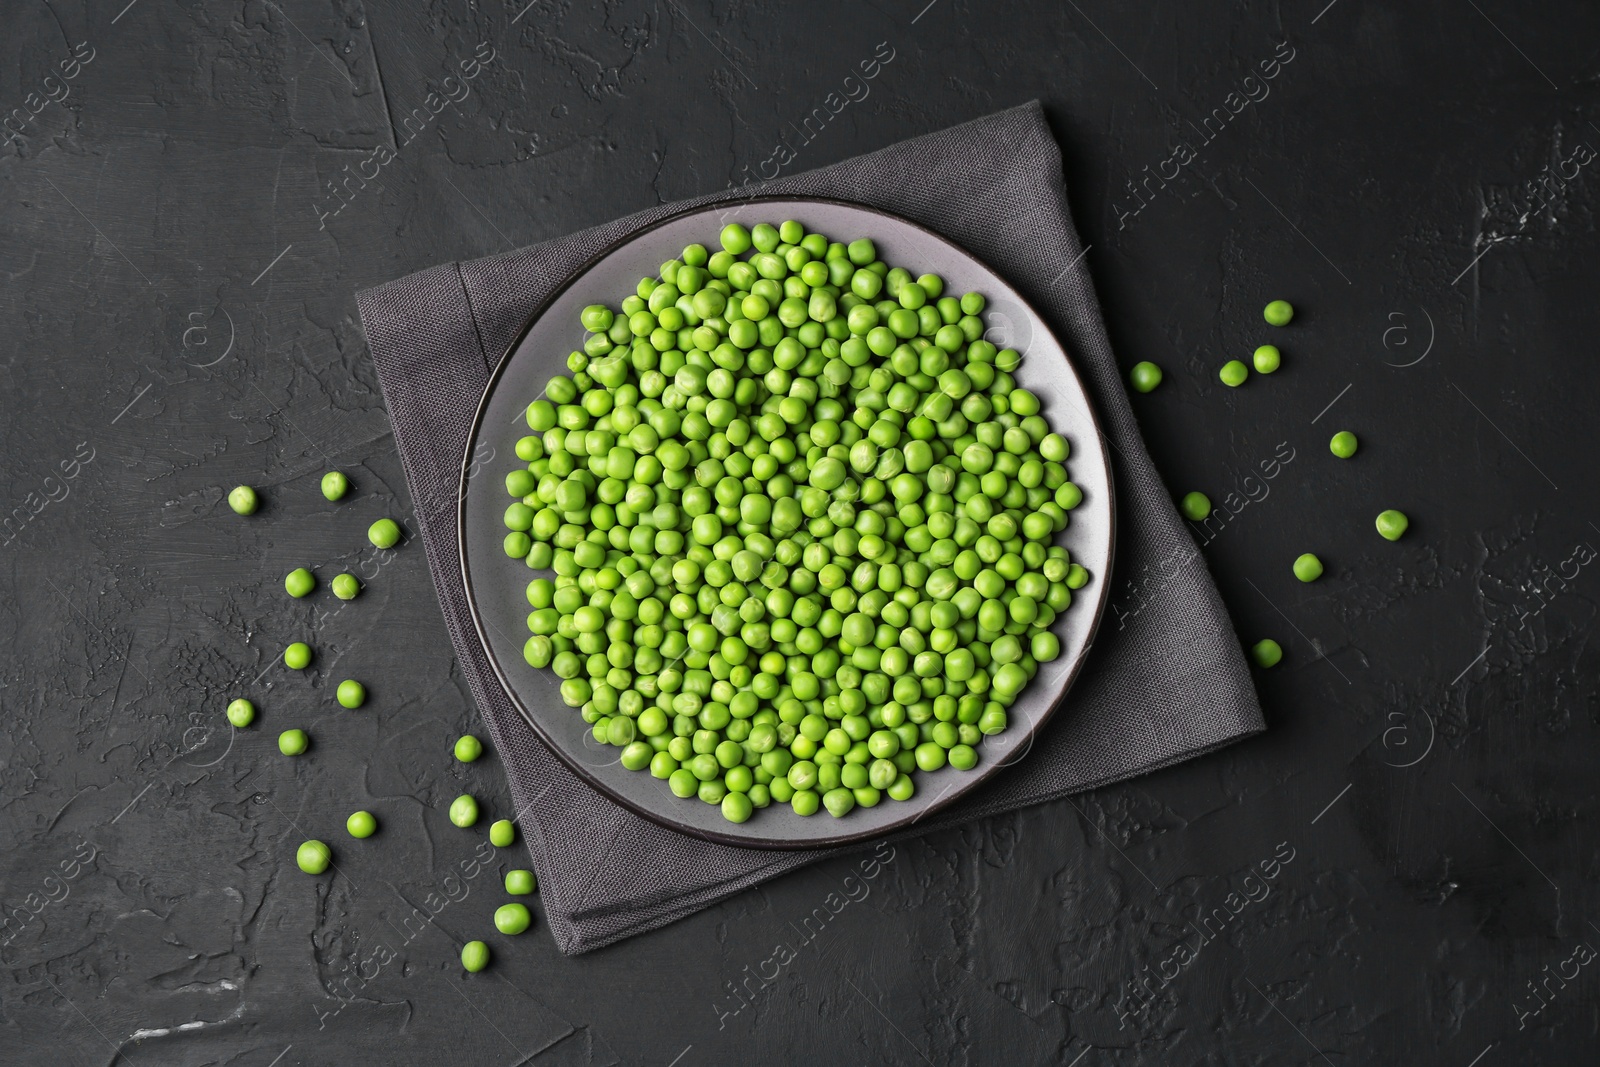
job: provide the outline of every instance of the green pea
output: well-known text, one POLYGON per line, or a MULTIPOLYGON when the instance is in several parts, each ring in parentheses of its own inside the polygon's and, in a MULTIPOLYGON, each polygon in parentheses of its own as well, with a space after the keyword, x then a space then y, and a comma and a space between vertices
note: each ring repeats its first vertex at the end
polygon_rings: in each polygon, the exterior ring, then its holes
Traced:
POLYGON ((240 485, 231 490, 228 495, 228 504, 235 513, 244 517, 255 513, 259 506, 259 499, 256 490, 250 486, 240 485))
POLYGON ((1396 541, 1407 531, 1409 520, 1405 514, 1397 510, 1389 509, 1380 513, 1376 519, 1376 527, 1380 535, 1389 541, 1396 541))
POLYGON ((392 519, 384 518, 373 523, 368 529, 368 537, 371 544, 380 549, 387 549, 392 547, 400 540, 400 528, 392 519))
POLYGON ((1252 362, 1255 369, 1258 373, 1269 374, 1278 370, 1281 364, 1281 354, 1278 348, 1272 345, 1262 345, 1255 349, 1252 355, 1252 362))
POLYGON ((721 814, 727 821, 735 823, 743 823, 750 818, 754 810, 754 806, 747 793, 730 791, 721 799, 720 806, 721 814))
POLYGON ((1220 380, 1229 387, 1237 387, 1243 384, 1248 377, 1249 371, 1245 364, 1238 360, 1231 360, 1224 364, 1219 373, 1220 380))
POLYGON ((1007 663, 995 673, 992 683, 993 689, 997 696, 1008 699, 1016 696, 1028 680, 1027 672, 1016 663, 1007 663))
POLYGON ((250 700, 242 698, 236 698, 227 705, 226 716, 231 725, 237 728, 248 727, 253 722, 256 712, 255 706, 250 700))
POLYGON ((478 738, 469 734, 459 738, 453 747, 453 754, 458 761, 466 763, 474 762, 483 754, 484 746, 478 738))
POLYGON ((356 709, 362 707, 367 697, 367 692, 363 684, 354 680, 345 680, 340 682, 336 690, 336 698, 339 704, 348 709, 356 709))
POLYGON ((309 738, 305 731, 298 729, 291 729, 280 733, 278 740, 279 749, 282 754, 290 756, 296 756, 304 753, 309 745, 309 738))
POLYGON ((1212 504, 1207 494, 1196 491, 1185 494, 1180 503, 1180 509, 1187 519, 1197 522, 1202 521, 1212 515, 1212 504))
POLYGON ((314 590, 316 583, 315 578, 310 571, 304 568, 297 568, 287 575, 285 581, 285 589, 291 597, 302 598, 308 595, 314 590))
POLYGON ((328 846, 320 840, 312 839, 304 842, 298 847, 296 857, 297 864, 303 872, 314 875, 322 874, 328 869, 332 861, 331 852, 328 846))
POLYGON ((295 642, 286 647, 283 657, 285 665, 292 669, 302 670, 309 666, 313 656, 310 646, 302 642, 295 642))
POLYGON ((722 248, 732 255, 739 256, 750 250, 752 246, 751 236, 749 230, 741 224, 734 222, 724 226, 719 236, 722 248))
POLYGON ((1269 638, 1256 642, 1251 649, 1251 656, 1255 663, 1263 669, 1271 668, 1280 662, 1283 657, 1283 651, 1280 645, 1274 640, 1269 638))
POLYGON ((502 905, 494 912, 494 923, 500 933, 508 935, 518 935, 528 930, 532 920, 531 914, 526 906, 520 903, 513 902, 502 905))
POLYGON ((1273 300, 1266 305, 1263 312, 1263 317, 1268 324, 1277 327, 1286 326, 1292 319, 1294 315, 1294 309, 1289 302, 1281 300, 1273 300))
POLYGON ((322 493, 328 501, 337 501, 343 498, 348 491, 350 483, 348 478, 342 471, 329 471, 322 477, 320 485, 322 493))
POLYGON ((1324 572, 1324 566, 1315 554, 1305 553, 1298 557, 1293 563, 1293 571, 1297 579, 1307 583, 1317 580, 1324 572))
POLYGON ((537 880, 533 871, 524 869, 507 871, 504 882, 505 890, 509 895, 529 895, 535 892, 537 888, 537 880))
POLYGON ((547 400, 540 399, 530 403, 526 411, 526 422, 530 429, 541 432, 550 430, 556 426, 555 406, 547 400))
POLYGON ((332 579, 330 586, 335 596, 340 599, 346 601, 352 600, 361 593, 362 586, 359 580, 354 576, 348 573, 341 573, 332 579))
POLYGON ((475 798, 469 794, 463 794, 455 799, 451 804, 448 810, 449 819, 454 825, 464 828, 470 827, 477 822, 479 815, 479 805, 475 798))
POLYGON ((849 261, 859 267, 866 267, 878 258, 874 242, 868 238, 860 238, 849 243, 846 250, 849 261))
POLYGON ((517 498, 523 498, 535 492, 537 482, 530 470, 522 469, 515 469, 507 474, 505 484, 508 495, 517 498))
POLYGON ((514 842, 516 835, 515 825, 509 820, 496 820, 491 826, 489 834, 491 843, 497 847, 508 847, 514 842))
POLYGON ((1338 431, 1330 441, 1330 451, 1337 457, 1347 459, 1353 456, 1358 448, 1358 440, 1355 434, 1348 431, 1338 431))
POLYGON ((347 820, 347 831, 352 837, 363 839, 371 836, 376 832, 377 822, 374 816, 368 811, 363 810, 352 813, 347 820))
POLYGON ((481 940, 476 940, 465 943, 461 952, 461 963, 464 970, 474 973, 483 971, 488 965, 490 961, 490 951, 487 945, 481 940))
POLYGON ((823 805, 834 818, 841 818, 848 814, 856 805, 856 799, 854 793, 849 789, 840 786, 829 790, 821 797, 823 805))
POLYGON ((1159 366, 1149 361, 1141 361, 1133 366, 1130 371, 1130 383, 1137 392, 1144 393, 1150 393, 1162 382, 1163 372, 1159 366))

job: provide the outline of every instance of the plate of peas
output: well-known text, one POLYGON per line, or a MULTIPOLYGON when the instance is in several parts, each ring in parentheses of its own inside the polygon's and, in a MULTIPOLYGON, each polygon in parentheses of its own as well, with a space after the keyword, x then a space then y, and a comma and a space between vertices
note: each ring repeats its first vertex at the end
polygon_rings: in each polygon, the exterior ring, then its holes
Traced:
POLYGON ((947 806, 1025 758, 1081 668, 1106 603, 1114 542, 1111 467, 1087 394, 1061 342, 1010 284, 954 243, 915 223, 863 205, 824 199, 766 197, 684 210, 602 251, 536 310, 491 376, 463 460, 458 517, 461 564, 473 619, 500 683, 538 736, 593 787, 646 818, 700 838, 755 848, 818 848, 881 836, 947 806))

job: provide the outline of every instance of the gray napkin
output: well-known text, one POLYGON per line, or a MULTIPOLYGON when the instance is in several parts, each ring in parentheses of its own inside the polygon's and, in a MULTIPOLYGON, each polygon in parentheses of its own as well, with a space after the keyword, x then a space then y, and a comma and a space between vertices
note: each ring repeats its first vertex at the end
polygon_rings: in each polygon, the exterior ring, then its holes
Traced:
MULTIPOLYGON (((916 835, 1089 789, 1191 758, 1265 729, 1250 675, 1220 598, 1142 443, 1103 325, 1064 194, 1060 153, 1037 101, 825 168, 767 183, 760 191, 847 198, 906 216, 955 240, 1004 276, 1036 306, 1062 339, 1094 399, 1111 449, 1119 510, 1118 585, 1085 670, 1028 757, 964 800, 915 827, 916 835)), ((454 650, 504 764, 556 942, 568 955, 588 951, 684 917, 742 890, 841 850, 774 852, 709 844, 647 822, 588 787, 538 740, 501 690, 474 632, 458 565, 456 518, 457 480, 472 420, 491 370, 519 332, 530 310, 596 254, 644 226, 683 208, 726 198, 727 194, 661 206, 565 238, 476 261, 441 265, 358 294, 360 308, 454 650)))

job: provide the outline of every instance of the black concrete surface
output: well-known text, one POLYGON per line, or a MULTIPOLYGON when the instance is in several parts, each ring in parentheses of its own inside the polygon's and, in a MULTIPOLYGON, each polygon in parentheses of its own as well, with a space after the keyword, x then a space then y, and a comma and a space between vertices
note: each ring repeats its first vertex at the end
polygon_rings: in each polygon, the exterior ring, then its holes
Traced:
MULTIPOLYGON (((645 1064, 1438 1064, 1465 1067, 1592 1063, 1600 1014, 1592 834, 1600 659, 1595 647, 1596 212, 1600 12, 1593 5, 1322 0, 1276 4, 879 2, 863 3, 259 0, 12 0, 0 36, 0 442, 0 1064, 645 1064), (823 164, 1039 96, 1064 145, 1069 193, 1120 358, 1161 363, 1168 381, 1134 403, 1173 493, 1204 489, 1228 514, 1203 532, 1206 556, 1245 640, 1275 636, 1288 656, 1258 680, 1271 729, 1251 743, 1127 784, 886 850, 868 878, 852 861, 826 863, 614 948, 567 960, 543 930, 501 939, 488 972, 463 975, 456 946, 488 932, 506 852, 481 860, 442 808, 466 789, 503 815, 508 793, 496 760, 454 764, 447 746, 477 724, 450 653, 419 547, 362 552, 366 524, 410 511, 352 293, 438 261, 489 254, 757 175, 823 164), (368 577, 359 601, 288 602, 281 577, 298 564, 368 577), (1269 338, 1284 348, 1283 370, 1229 391, 1215 371, 1269 338), (309 878, 293 868, 293 846, 310 835, 339 842, 340 877, 309 878), (320 657, 305 677, 273 665, 285 642, 310 635, 320 657), (358 713, 336 709, 330 687, 348 675, 367 680, 373 700, 358 713), (233 734, 220 711, 241 690, 260 704, 259 726, 233 734), (267 504, 246 521, 222 497, 240 481, 260 486, 267 504), (340 826, 357 807, 378 813, 380 834, 355 847, 340 826), (353 497, 332 507, 316 491, 329 466, 351 472, 353 497), (1378 539, 1372 517, 1393 506, 1413 519, 1400 543, 1378 539), (312 751, 291 761, 272 742, 289 725, 312 731, 312 751), (1265 328, 1259 309, 1278 296, 1300 309, 1290 329, 1265 328), (1329 574, 1302 586, 1288 568, 1300 551, 1317 551, 1329 574), (1337 429, 1361 436, 1353 461, 1327 453, 1337 429)), ((1137 607, 1150 576, 1119 574, 1108 627, 1137 607)))

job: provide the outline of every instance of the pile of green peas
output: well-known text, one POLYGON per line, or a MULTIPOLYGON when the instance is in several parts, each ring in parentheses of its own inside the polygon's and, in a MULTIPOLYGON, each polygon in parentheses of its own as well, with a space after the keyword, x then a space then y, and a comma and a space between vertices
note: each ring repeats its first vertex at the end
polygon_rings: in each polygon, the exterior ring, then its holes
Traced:
POLYGON ((525 414, 531 433, 515 443, 520 465, 506 476, 505 553, 555 575, 530 581, 526 662, 557 673, 561 694, 630 770, 647 770, 680 797, 698 797, 737 824, 776 800, 806 817, 824 807, 833 815, 915 795, 914 771, 976 767, 981 739, 1007 729, 1007 711, 1039 668, 1062 651, 1051 626, 1089 576, 1053 540, 1084 495, 1065 469, 1070 445, 1040 415, 1040 401, 1012 377, 1022 357, 983 339, 983 295, 947 296, 943 279, 887 266, 869 238, 842 245, 792 222, 723 228, 718 252, 693 243, 613 308, 595 303, 580 314, 588 339, 525 414))

